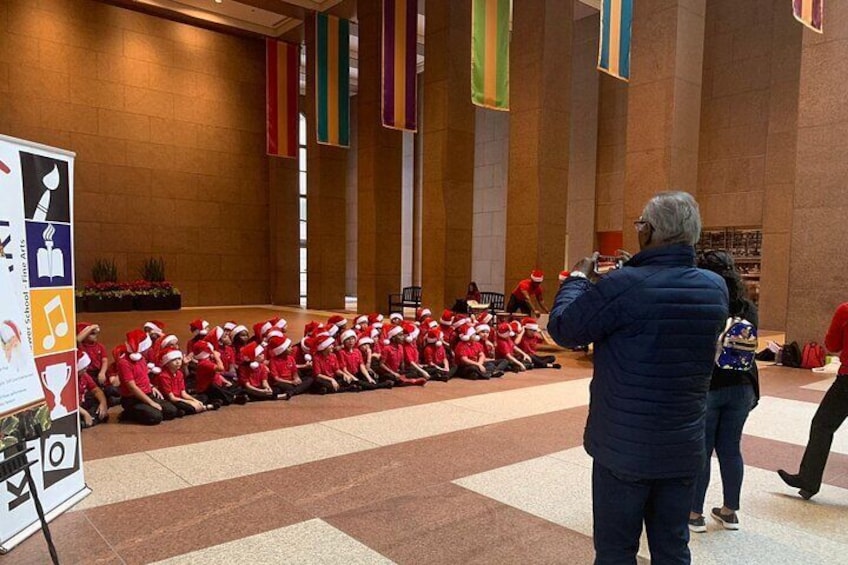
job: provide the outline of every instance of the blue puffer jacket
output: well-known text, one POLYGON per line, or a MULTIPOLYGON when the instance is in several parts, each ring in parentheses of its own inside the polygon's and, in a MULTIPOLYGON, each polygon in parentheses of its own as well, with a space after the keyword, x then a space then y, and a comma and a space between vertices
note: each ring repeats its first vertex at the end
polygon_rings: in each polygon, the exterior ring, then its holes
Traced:
POLYGON ((548 330, 558 344, 569 347, 594 343, 594 374, 590 387, 591 399, 584 439, 585 450, 600 464, 615 472, 647 479, 695 476, 704 463, 704 420, 706 399, 716 352, 716 340, 728 317, 728 294, 724 281, 715 273, 695 268, 695 255, 692 246, 678 244, 648 249, 634 256, 624 267, 601 278, 597 284, 575 277, 567 279, 560 288, 550 315, 548 330))

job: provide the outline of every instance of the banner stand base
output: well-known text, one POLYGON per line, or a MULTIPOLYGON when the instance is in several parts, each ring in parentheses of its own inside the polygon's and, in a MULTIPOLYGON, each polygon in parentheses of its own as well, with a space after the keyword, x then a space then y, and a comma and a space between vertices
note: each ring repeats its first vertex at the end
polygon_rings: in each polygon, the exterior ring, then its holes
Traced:
MULTIPOLYGON (((41 525, 39 521, 36 521, 5 541, 0 542, 0 555, 4 555, 8 553, 30 536, 41 530, 41 525)), ((45 514, 46 521, 49 523, 69 509, 91 493, 91 489, 86 486, 80 491, 69 498, 51 511, 45 514)))

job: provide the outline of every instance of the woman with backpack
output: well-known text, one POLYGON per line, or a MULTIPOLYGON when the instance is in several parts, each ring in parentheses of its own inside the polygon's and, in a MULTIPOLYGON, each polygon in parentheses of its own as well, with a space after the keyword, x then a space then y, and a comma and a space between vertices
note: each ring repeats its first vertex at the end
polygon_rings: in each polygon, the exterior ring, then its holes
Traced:
POLYGON ((719 336, 716 362, 714 366, 707 401, 707 410, 705 422, 705 464, 697 480, 689 522, 691 532, 702 533, 707 531, 703 514, 704 499, 710 479, 711 457, 714 450, 718 458, 723 486, 723 505, 711 509, 711 516, 726 529, 739 530, 738 511, 744 468, 740 445, 743 428, 749 413, 759 399, 758 373, 755 358, 757 343, 758 311, 756 305, 747 298, 744 284, 731 256, 723 251, 707 251, 698 257, 698 267, 715 272, 724 278, 729 294, 729 318, 724 332, 719 336))

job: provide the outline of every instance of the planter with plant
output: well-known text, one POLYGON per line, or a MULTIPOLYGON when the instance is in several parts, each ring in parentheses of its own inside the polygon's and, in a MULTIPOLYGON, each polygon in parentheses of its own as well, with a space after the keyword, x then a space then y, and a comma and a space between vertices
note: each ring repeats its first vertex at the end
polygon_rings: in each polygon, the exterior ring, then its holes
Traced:
POLYGON ((80 295, 84 302, 85 311, 92 312, 129 311, 133 309, 133 298, 127 284, 117 283, 117 267, 114 260, 97 259, 92 269, 92 282, 87 283, 80 295))
POLYGON ((181 296, 179 290, 165 279, 165 261, 161 258, 150 258, 143 263, 141 270, 142 279, 134 282, 129 285, 134 297, 134 309, 139 310, 179 310, 181 306, 181 296))

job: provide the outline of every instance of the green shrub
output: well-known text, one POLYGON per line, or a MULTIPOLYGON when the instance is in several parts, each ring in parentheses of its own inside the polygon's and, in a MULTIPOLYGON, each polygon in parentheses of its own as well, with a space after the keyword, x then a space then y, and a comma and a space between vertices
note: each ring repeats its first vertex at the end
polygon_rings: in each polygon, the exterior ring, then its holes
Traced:
POLYGON ((141 277, 144 281, 153 282, 165 282, 165 261, 161 258, 151 258, 144 261, 141 268, 141 277))
POLYGON ((95 283, 117 282, 118 272, 116 264, 113 259, 96 259, 92 269, 92 278, 95 283))

